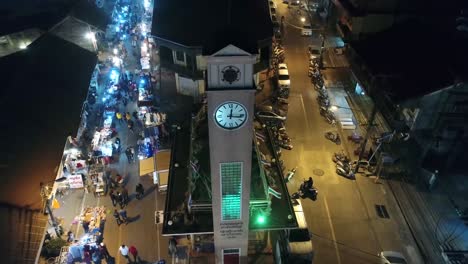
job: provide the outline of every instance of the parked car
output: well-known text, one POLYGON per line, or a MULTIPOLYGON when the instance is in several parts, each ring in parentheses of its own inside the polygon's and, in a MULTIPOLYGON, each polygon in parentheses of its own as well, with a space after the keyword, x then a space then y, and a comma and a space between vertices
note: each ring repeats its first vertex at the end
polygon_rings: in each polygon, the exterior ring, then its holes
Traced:
POLYGON ((381 260, 380 264, 406 264, 408 263, 405 258, 400 252, 392 251, 383 251, 378 254, 380 256, 381 260))
POLYGON ((256 114, 257 118, 265 120, 276 121, 285 121, 286 119, 286 117, 285 116, 281 116, 271 111, 258 111, 256 114))
POLYGON ((278 21, 278 20, 275 14, 273 12, 271 15, 272 22, 278 24, 279 24, 278 21))
POLYGON ((308 6, 309 11, 313 12, 317 11, 318 7, 319 7, 319 3, 314 1, 309 1, 308 6))
POLYGON ((279 231, 279 238, 275 246, 274 256, 276 263, 312 263, 314 258, 314 250, 312 240, 311 241, 312 236, 308 229, 308 227, 300 200, 293 199, 292 202, 296 218, 298 225, 298 229, 287 229, 279 231))
POLYGON ((281 33, 280 30, 274 30, 274 36, 276 40, 277 41, 281 43, 282 39, 281 33))
POLYGON ((286 64, 279 64, 278 67, 278 87, 281 88, 290 88, 290 82, 289 73, 286 64))
POLYGON ((276 15, 276 8, 272 7, 270 7, 270 15, 276 15))
POLYGON ((301 35, 304 36, 311 36, 312 34, 312 27, 309 25, 303 25, 301 32, 301 35))
POLYGON ((275 8, 277 7, 274 1, 273 0, 269 0, 269 6, 275 8))
POLYGON ((315 59, 320 57, 321 53, 321 48, 319 47, 314 47, 309 45, 308 47, 308 51, 310 56, 310 59, 315 59))

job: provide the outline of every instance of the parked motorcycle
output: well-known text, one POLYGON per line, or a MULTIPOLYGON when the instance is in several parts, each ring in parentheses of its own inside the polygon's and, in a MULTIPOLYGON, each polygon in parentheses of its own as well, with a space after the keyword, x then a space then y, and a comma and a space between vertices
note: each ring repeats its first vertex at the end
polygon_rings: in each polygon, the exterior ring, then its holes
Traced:
POLYGON ((330 100, 328 98, 324 99, 317 98, 317 100, 320 105, 320 106, 327 107, 327 108, 331 106, 330 100))
POLYGON ((353 171, 351 170, 346 170, 345 168, 339 167, 335 169, 337 174, 346 178, 354 180, 355 179, 355 175, 353 171))
POLYGON ((338 145, 342 144, 341 143, 341 140, 339 135, 336 131, 335 133, 330 131, 325 133, 325 138, 326 138, 331 141, 338 145))
POLYGON ((293 145, 290 144, 286 142, 280 141, 278 142, 278 146, 282 148, 287 150, 291 150, 293 149, 293 145))
POLYGON ((351 134, 353 135, 348 136, 348 140, 353 142, 357 144, 360 144, 363 139, 364 138, 360 135, 356 133, 351 134))
POLYGON ((350 161, 349 157, 345 154, 343 153, 345 152, 338 152, 334 153, 334 154, 332 158, 333 162, 341 161, 344 162, 349 163, 350 161))
POLYGON ((352 165, 348 162, 346 162, 338 160, 336 163, 336 168, 342 168, 346 170, 347 171, 349 171, 353 169, 352 165))

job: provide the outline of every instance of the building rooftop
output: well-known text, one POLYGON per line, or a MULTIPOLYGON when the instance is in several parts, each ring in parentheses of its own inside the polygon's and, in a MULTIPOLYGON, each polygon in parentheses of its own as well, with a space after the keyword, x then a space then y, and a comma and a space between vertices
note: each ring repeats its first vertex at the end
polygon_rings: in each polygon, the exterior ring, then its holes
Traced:
MULTIPOLYGON (((163 227, 163 234, 168 235, 198 233, 208 233, 213 232, 213 224, 212 219, 210 165, 208 131, 206 116, 203 110, 193 117, 194 122, 193 129, 188 126, 177 130, 172 151, 171 167, 169 175, 168 194, 166 201, 165 213, 163 227), (170 225, 168 220, 173 220, 170 225)), ((291 228, 297 228, 294 213, 282 173, 275 165, 268 172, 261 163, 262 156, 269 156, 266 152, 271 151, 270 146, 260 141, 258 147, 253 147, 250 204, 251 217, 249 226, 250 230, 261 230, 291 228), (267 221, 262 224, 256 223, 255 214, 261 214, 266 216, 267 221), (270 189, 280 193, 274 196, 270 189)))
POLYGON ((80 122, 83 103, 86 98, 91 76, 97 60, 96 55, 71 43, 50 34, 45 34, 22 51, 0 58, 0 70, 2 74, 2 82, 0 110, 4 114, 0 132, 2 140, 0 147, 0 173, 3 179, 0 195, 0 202, 35 208, 40 207, 39 190, 39 183, 53 180, 62 157, 66 139, 69 134, 76 134, 80 122), (24 195, 29 193, 38 195, 24 195))
POLYGON ((103 8, 98 8, 93 1, 83 0, 61 1, 60 0, 52 1, 45 0, 35 4, 31 4, 31 1, 17 0, 13 1, 2 1, 0 5, 0 36, 2 36, 32 28, 37 28, 44 31, 48 30, 58 23, 68 15, 87 23, 93 27, 105 31, 110 21, 110 12, 113 6, 112 1, 107 1, 103 8), (5 3, 10 2, 10 4, 5 3))
POLYGON ((384 86, 390 87, 386 92, 396 101, 422 96, 446 87, 454 83, 456 78, 466 78, 466 63, 461 58, 467 58, 467 51, 462 49, 461 43, 447 35, 421 23, 411 21, 394 27, 388 30, 370 36, 366 39, 350 43, 350 45, 358 55, 371 73, 375 76, 382 76, 385 80, 384 86))
POLYGON ((161 0, 154 3, 154 7, 152 27, 152 35, 167 40, 186 46, 203 47, 203 54, 211 54, 223 48, 229 44, 234 45, 252 54, 258 54, 258 41, 272 38, 273 32, 272 22, 269 16, 269 9, 268 2, 264 0, 201 0, 197 1, 175 0, 161 0))

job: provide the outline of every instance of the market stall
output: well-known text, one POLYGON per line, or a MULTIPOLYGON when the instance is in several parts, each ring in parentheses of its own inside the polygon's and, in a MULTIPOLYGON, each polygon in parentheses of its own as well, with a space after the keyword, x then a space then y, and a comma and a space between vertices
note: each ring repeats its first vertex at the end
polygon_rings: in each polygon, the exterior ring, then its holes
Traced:
POLYGON ((139 108, 138 115, 138 119, 143 123, 145 127, 151 127, 158 126, 162 124, 166 121, 166 114, 161 112, 159 112, 153 107, 146 107, 144 106, 139 108))
POLYGON ((101 164, 94 164, 90 166, 88 174, 88 180, 90 185, 94 186, 93 190, 94 188, 95 195, 99 196, 104 195, 105 188, 104 173, 104 166, 101 164))
POLYGON ((141 74, 138 83, 137 81, 138 93, 138 101, 137 105, 140 106, 150 106, 154 104, 154 95, 149 75, 145 74, 141 74))
POLYGON ((93 239, 95 240, 100 235, 102 226, 105 222, 106 218, 106 209, 105 205, 100 207, 86 207, 82 212, 79 218, 82 224, 87 224, 89 229, 88 233, 94 235, 90 238, 87 238, 91 241, 93 239))
POLYGON ((114 149, 118 149, 120 146, 120 142, 116 139, 117 132, 112 126, 113 119, 115 115, 115 111, 110 110, 106 110, 103 114, 104 119, 103 123, 103 127, 95 132, 91 143, 94 157, 111 157, 113 153, 114 149))

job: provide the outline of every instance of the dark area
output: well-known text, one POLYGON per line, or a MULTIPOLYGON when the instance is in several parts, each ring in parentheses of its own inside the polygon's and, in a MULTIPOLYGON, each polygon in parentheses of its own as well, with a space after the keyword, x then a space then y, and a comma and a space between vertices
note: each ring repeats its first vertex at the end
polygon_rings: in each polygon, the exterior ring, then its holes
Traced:
POLYGON ((0 104, 1 110, 4 115, 0 135, 2 139, 1 146, 2 157, 0 173, 3 177, 4 190, 0 196, 0 201, 14 203, 20 206, 37 206, 37 198, 30 201, 24 200, 33 197, 22 197, 14 190, 21 184, 24 192, 39 192, 39 181, 48 181, 54 179, 56 171, 57 163, 62 157, 65 141, 68 135, 76 133, 80 123, 82 107, 86 97, 91 75, 97 60, 96 55, 73 44, 51 35, 47 33, 30 45, 28 49, 5 57, 0 58, 0 69, 3 75, 0 104), (27 180, 28 186, 23 185, 27 180), (36 176, 31 179, 31 174, 36 176))
POLYGON ((269 18, 268 1, 236 0, 238 1, 220 0, 208 0, 194 1, 172 0, 170 1, 155 1, 155 5, 153 19, 152 34, 160 38, 168 40, 187 46, 197 46, 203 48, 203 54, 211 54, 231 44, 251 53, 257 53, 258 45, 258 41, 271 38, 273 34, 271 21, 269 18), (173 15, 176 9, 177 15, 173 15))

